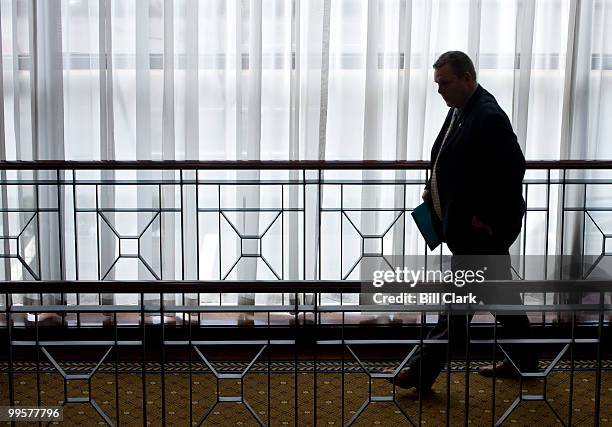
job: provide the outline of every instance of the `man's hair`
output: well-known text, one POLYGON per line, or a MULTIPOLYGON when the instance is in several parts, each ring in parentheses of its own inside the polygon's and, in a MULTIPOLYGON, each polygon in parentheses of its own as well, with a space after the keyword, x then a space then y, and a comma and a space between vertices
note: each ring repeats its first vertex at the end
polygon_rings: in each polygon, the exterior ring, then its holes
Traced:
POLYGON ((454 74, 458 77, 463 77, 467 72, 471 75, 474 81, 476 81, 476 72, 472 61, 466 53, 459 51, 449 51, 442 54, 433 65, 434 70, 438 70, 448 63, 451 67, 454 74))

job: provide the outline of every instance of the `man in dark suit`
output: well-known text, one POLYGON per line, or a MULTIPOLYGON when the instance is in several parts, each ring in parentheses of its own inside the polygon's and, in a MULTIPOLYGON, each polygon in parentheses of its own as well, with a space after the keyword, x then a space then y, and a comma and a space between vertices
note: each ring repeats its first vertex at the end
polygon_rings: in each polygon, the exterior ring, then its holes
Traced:
MULTIPOLYGON (((492 95, 477 83, 474 65, 464 52, 452 51, 442 54, 434 64, 434 79, 438 86, 438 92, 450 108, 441 130, 433 146, 431 154, 432 175, 423 193, 423 199, 431 204, 434 218, 438 223, 442 238, 452 253, 451 270, 484 270, 486 280, 511 280, 509 248, 520 232, 525 205, 522 193, 522 182, 525 170, 525 161, 509 120, 492 95)), ((395 378, 395 385, 407 388, 418 386, 421 372, 420 391, 428 391, 446 362, 446 346, 441 344, 424 345, 395 378)), ((466 322, 472 318, 463 314, 440 316, 438 323, 428 335, 428 339, 448 339, 452 348, 466 344, 466 322)), ((527 315, 521 314, 497 315, 506 337, 528 338, 530 326, 527 315)), ((533 371, 537 366, 537 360, 525 345, 517 344, 507 348, 512 359, 522 372, 533 371)), ((522 304, 519 292, 500 292, 483 284, 486 291, 477 295, 486 303, 522 304)), ((519 374, 509 360, 505 360, 495 367, 497 376, 511 376, 519 374)), ((493 375, 493 365, 480 371, 484 375, 493 375)))

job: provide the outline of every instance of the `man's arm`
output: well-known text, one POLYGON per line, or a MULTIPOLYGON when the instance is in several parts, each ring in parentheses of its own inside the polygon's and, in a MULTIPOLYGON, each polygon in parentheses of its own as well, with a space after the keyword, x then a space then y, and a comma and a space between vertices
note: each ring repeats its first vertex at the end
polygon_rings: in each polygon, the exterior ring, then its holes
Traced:
POLYGON ((522 218, 523 213, 522 184, 525 168, 525 161, 508 118, 500 111, 485 115, 482 119, 476 152, 480 166, 481 176, 479 180, 479 187, 476 191, 477 197, 474 201, 474 212, 473 225, 477 228, 484 228, 489 235, 499 234, 503 235, 517 227, 514 223, 522 218))

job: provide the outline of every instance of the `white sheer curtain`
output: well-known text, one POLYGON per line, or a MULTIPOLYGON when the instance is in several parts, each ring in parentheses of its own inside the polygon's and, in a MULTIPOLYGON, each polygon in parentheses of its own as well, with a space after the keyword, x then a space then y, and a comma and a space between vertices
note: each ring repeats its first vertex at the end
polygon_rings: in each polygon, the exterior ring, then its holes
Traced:
MULTIPOLYGON (((64 158, 70 160, 95 159, 426 159, 447 110, 433 84, 431 64, 445 50, 465 50, 476 62, 481 84, 494 94, 510 117, 528 159, 603 159, 611 156, 612 110, 612 45, 612 0, 184 0, 0 0, 2 51, 2 125, 0 154, 7 159, 64 158)), ((149 253, 154 269, 163 266, 164 278, 216 278, 217 261, 182 267, 176 256, 160 259, 149 253)), ((195 252, 196 236, 186 235, 182 244, 171 237, 180 234, 179 218, 165 216, 153 223, 148 241, 167 240, 172 253, 195 252)), ((101 202, 120 207, 157 203, 156 190, 130 188, 118 191, 102 187, 101 202)), ((403 192, 372 189, 348 194, 346 202, 358 206, 403 206, 403 192)), ((150 218, 112 216, 110 222, 122 223, 128 234, 140 231, 150 218)), ((263 205, 267 195, 234 191, 229 198, 237 204, 263 205)), ((135 270, 122 261, 110 275, 149 277, 142 266, 135 270)), ((339 278, 337 259, 323 256, 322 277, 339 278)), ((375 229, 389 221, 381 214, 359 219, 375 229)), ((317 278, 317 256, 308 256, 306 268, 307 278, 317 278)), ((400 253, 400 237, 409 231, 394 229, 394 242, 385 252, 400 253)), ((324 251, 338 243, 338 231, 322 236, 324 251)), ((185 211, 194 211, 194 189, 186 185, 185 211)), ((258 229, 265 221, 242 215, 242 225, 258 229)), ((200 234, 200 243, 219 256, 210 235, 200 234)), ((238 268, 237 275, 259 276, 264 269, 238 268)), ((419 253, 423 244, 409 238, 407 253, 419 253)), ((301 277, 297 261, 289 265, 287 278, 301 277)), ((93 233, 95 220, 86 218, 81 234, 93 233)), ((178 193, 164 190, 162 197, 180 203, 178 193)), ((312 246, 317 233, 306 233, 306 246, 312 246)), ((184 221, 192 229, 197 218, 190 214, 184 221)), ((418 201, 419 188, 414 190, 407 203, 418 201)), ((290 244, 297 249, 299 238, 292 235, 290 244)), ((67 266, 67 277, 74 277, 74 266, 67 266)), ((317 231, 317 224, 306 224, 307 231, 317 231)), ((298 199, 297 193, 289 191, 288 198, 298 199)), ((138 179, 152 175, 138 171, 138 179)), ((296 230, 297 219, 287 225, 296 230)))
POLYGON ((425 159, 446 108, 436 95, 430 65, 439 53, 452 48, 468 51, 477 63, 481 83, 493 92, 512 119, 529 158, 602 158, 610 155, 601 141, 610 135, 609 123, 598 118, 605 116, 611 102, 604 95, 609 85, 610 31, 607 25, 611 6, 609 0, 580 1, 578 11, 571 0, 421 0, 317 0, 313 1, 257 0, 168 0, 49 0, 1 0, 4 119, 4 137, 7 158, 32 158, 35 137, 42 144, 64 147, 65 159, 94 159, 112 156, 117 159, 160 159, 165 158, 234 159, 259 156, 263 159, 309 158, 350 159, 372 158, 395 159, 405 149, 407 159, 425 159), (564 105, 590 121, 587 134, 568 139, 585 148, 583 154, 562 148, 564 105), (31 76, 33 36, 36 40, 38 79, 36 112, 41 134, 34 137, 31 76), (46 115, 60 116, 59 131, 44 131, 46 115), (325 33, 325 6, 329 7, 329 33, 325 33), (58 109, 44 103, 48 97, 59 105, 58 109), (109 137, 114 140, 114 147, 104 147, 109 137), (328 70, 321 65, 329 54, 328 70), (101 55, 108 54, 108 60, 100 62, 101 55), (319 131, 324 118, 325 134, 319 131))

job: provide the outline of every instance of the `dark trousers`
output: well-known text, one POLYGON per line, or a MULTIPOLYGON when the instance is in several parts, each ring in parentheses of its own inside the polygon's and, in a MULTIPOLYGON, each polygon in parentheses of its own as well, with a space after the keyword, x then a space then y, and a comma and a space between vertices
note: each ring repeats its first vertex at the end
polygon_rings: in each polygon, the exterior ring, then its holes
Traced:
MULTIPOLYGON (((421 349, 417 349, 407 366, 414 370, 415 374, 421 373, 421 388, 425 390, 430 389, 437 377, 443 369, 447 359, 447 344, 424 344, 421 349)), ((463 270, 476 270, 486 268, 484 276, 486 280, 508 280, 512 278, 510 267, 510 258, 507 252, 500 255, 453 255, 451 266, 452 271, 463 270)), ((465 346, 467 342, 467 329, 474 314, 462 313, 449 315, 440 315, 437 324, 427 335, 426 340, 442 340, 447 339, 451 349, 465 351, 465 346)), ((502 338, 528 338, 530 334, 530 324, 528 318, 524 312, 519 311, 511 314, 498 314, 495 319, 500 322, 502 327, 498 336, 502 338)), ((470 289, 470 292, 477 294, 479 300, 487 304, 498 304, 523 305, 519 291, 509 291, 501 292, 492 286, 484 283, 481 290, 470 289)), ((523 344, 505 345, 504 349, 521 370, 533 370, 537 365, 537 356, 529 346, 523 344)), ((457 288, 452 292, 461 293, 457 288)))

